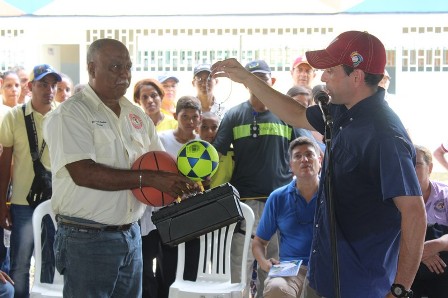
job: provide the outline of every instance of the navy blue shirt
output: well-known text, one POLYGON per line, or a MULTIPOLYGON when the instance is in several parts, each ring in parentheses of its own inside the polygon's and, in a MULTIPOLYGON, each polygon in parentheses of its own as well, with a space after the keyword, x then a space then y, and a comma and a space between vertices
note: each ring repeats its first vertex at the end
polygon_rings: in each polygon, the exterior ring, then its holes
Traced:
MULTIPOLYGON (((415 171, 415 152, 412 142, 398 117, 388 106, 384 99, 384 89, 380 88, 378 92, 358 103, 349 110, 343 105, 329 105, 333 121, 331 152, 333 160, 332 184, 335 209, 339 264, 341 296, 345 298, 356 297, 384 297, 389 291, 395 277, 399 251, 401 216, 391 198, 399 196, 417 196, 422 195, 415 171)), ((333 276, 328 213, 328 206, 324 192, 325 172, 328 167, 328 156, 325 156, 316 214, 309 270, 310 285, 321 295, 329 298, 334 297, 333 289, 333 276)), ((307 108, 307 117, 310 124, 320 132, 324 133, 324 124, 319 106, 307 108)))

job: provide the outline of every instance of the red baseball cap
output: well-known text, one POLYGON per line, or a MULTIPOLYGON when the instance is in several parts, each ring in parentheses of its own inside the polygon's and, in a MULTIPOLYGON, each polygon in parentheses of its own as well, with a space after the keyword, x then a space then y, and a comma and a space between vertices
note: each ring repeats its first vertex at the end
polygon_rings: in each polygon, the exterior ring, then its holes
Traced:
POLYGON ((333 40, 327 48, 323 50, 305 52, 309 64, 313 67, 319 69, 324 69, 343 64, 352 67, 356 69, 360 69, 367 73, 374 74, 384 74, 386 62, 386 54, 384 46, 378 38, 366 32, 354 31, 348 31, 341 34, 333 40))
POLYGON ((294 61, 294 62, 292 66, 293 69, 297 66, 301 64, 306 64, 310 66, 311 67, 312 67, 308 62, 305 55, 304 55, 297 57, 294 61))

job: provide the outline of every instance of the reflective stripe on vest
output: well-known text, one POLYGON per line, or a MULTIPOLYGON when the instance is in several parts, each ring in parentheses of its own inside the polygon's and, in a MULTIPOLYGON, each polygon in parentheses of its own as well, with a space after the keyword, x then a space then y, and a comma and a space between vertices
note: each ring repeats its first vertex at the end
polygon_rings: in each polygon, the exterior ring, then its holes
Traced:
MULTIPOLYGON (((291 127, 283 124, 277 123, 258 123, 259 127, 259 136, 267 136, 267 135, 284 137, 289 140, 291 139, 292 131, 291 127)), ((247 124, 245 125, 237 126, 233 128, 233 135, 235 140, 242 138, 251 136, 250 128, 253 124, 247 124)))

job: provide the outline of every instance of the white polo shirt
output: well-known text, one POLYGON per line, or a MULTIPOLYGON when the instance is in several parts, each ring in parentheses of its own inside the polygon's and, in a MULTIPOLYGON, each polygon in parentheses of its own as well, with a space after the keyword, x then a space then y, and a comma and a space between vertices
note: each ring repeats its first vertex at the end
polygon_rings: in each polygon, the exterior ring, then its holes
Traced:
POLYGON ((124 97, 120 99, 121 112, 119 117, 100 100, 89 85, 84 90, 58 106, 56 110, 51 113, 44 120, 44 137, 48 144, 50 150, 51 166, 53 177, 53 187, 52 206, 55 213, 63 215, 86 219, 109 225, 120 225, 137 221, 142 215, 146 206, 137 200, 130 190, 112 191, 104 191, 78 186, 74 182, 64 165, 77 161, 88 159, 115 168, 130 169, 134 161, 143 154, 149 151, 164 150, 156 133, 154 125, 141 109, 133 104, 124 97))

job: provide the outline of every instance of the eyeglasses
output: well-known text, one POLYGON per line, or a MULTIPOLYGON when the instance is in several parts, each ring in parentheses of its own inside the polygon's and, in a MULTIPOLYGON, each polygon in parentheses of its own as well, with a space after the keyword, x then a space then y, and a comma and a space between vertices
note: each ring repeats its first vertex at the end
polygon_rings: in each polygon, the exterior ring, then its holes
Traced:
POLYGON ((203 76, 205 77, 194 77, 194 80, 197 82, 207 82, 211 81, 211 79, 208 75, 207 77, 203 76))

